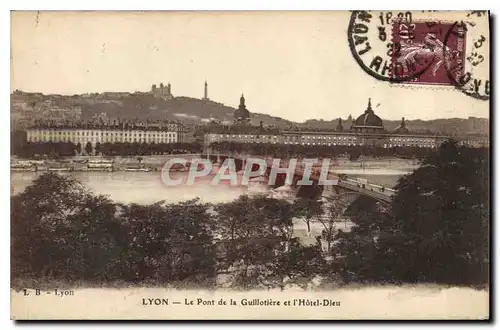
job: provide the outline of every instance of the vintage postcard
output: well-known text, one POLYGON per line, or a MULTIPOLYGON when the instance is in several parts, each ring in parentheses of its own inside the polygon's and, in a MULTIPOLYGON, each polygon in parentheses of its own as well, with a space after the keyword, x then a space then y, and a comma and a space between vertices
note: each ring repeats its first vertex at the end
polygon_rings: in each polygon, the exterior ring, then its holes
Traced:
POLYGON ((490 28, 488 11, 254 11, 202 12, 192 11, 100 12, 12 11, 11 16, 11 148, 10 152, 11 264, 11 318, 17 320, 84 319, 155 320, 414 320, 490 319, 490 28))

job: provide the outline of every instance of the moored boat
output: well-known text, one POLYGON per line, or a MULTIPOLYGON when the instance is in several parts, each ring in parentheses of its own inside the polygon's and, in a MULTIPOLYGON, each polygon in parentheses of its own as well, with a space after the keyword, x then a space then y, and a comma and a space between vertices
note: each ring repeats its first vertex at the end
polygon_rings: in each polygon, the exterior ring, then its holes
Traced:
POLYGON ((151 168, 145 167, 126 167, 124 170, 128 172, 151 172, 152 170, 151 168))
POLYGON ((48 171, 55 172, 70 172, 74 171, 74 167, 69 167, 65 166, 67 167, 50 167, 49 166, 48 171))
POLYGON ((90 159, 87 163, 87 171, 107 171, 112 172, 114 168, 114 161, 111 159, 90 159))

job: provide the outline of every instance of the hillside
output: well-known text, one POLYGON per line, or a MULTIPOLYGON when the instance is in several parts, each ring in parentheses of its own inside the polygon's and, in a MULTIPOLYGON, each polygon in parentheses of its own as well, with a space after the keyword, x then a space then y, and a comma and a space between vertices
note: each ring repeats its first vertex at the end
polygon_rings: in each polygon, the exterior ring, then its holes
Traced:
MULTIPOLYGON (((45 95, 38 93, 28 93, 17 91, 11 94, 11 129, 24 128, 38 120, 72 121, 89 120, 98 116, 102 116, 111 120, 116 119, 163 119, 176 120, 190 124, 198 124, 209 121, 210 118, 215 118, 223 122, 232 122, 235 109, 229 106, 209 100, 204 100, 187 97, 177 97, 170 99, 155 98, 151 93, 115 93, 111 92, 76 95, 45 95)), ((419 120, 406 120, 406 126, 413 131, 427 131, 447 133, 476 133, 487 134, 489 130, 489 119, 471 117, 467 119, 456 118, 431 120, 427 121, 419 120)), ((264 125, 285 128, 291 125, 305 128, 309 127, 331 129, 336 127, 338 121, 311 120, 301 123, 295 123, 285 119, 255 112, 249 109, 252 114, 252 123, 257 126, 262 121, 264 125)), ((387 130, 391 131, 400 125, 400 120, 384 120, 384 124, 387 130)), ((348 127, 348 119, 343 119, 344 128, 348 127)))
MULTIPOLYGON (((198 124, 211 118, 216 118, 222 121, 232 122, 235 109, 226 105, 209 100, 203 100, 187 97, 177 97, 167 100, 157 98, 148 93, 116 93, 88 94, 68 96, 58 95, 46 95, 35 93, 14 92, 11 96, 11 123, 13 127, 23 128, 38 119, 61 121, 66 120, 89 120, 96 116, 104 114, 111 119, 162 119, 177 120, 188 123, 198 124)), ((288 126, 291 122, 283 119, 263 114, 255 113, 252 119, 257 126, 261 120, 267 125, 276 125, 282 127, 288 126)))

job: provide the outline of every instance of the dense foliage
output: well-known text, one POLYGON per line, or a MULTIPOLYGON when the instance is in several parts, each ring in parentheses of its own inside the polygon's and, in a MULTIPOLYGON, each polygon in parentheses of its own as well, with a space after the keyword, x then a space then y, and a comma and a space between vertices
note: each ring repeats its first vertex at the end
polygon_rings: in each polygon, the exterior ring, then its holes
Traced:
POLYGON ((488 282, 489 268, 489 225, 490 221, 489 188, 489 155, 485 150, 460 147, 454 142, 448 142, 443 144, 438 152, 425 159, 422 166, 409 175, 400 179, 396 188, 398 192, 393 200, 391 212, 376 211, 368 213, 359 212, 350 218, 356 225, 350 233, 338 233, 338 244, 335 251, 337 258, 342 265, 343 277, 349 281, 431 282, 459 285, 483 285, 488 282))
POLYGON ((51 279, 73 283, 80 281, 102 285, 111 285, 115 283, 243 288, 284 288, 292 284, 306 288, 314 278, 344 283, 403 283, 426 282, 476 286, 488 284, 489 256, 489 155, 477 149, 461 148, 451 141, 425 159, 421 167, 400 180, 391 207, 371 202, 346 211, 349 205, 339 201, 321 202, 299 198, 294 203, 262 196, 242 196, 235 201, 213 205, 194 200, 173 204, 161 202, 149 205, 125 204, 114 203, 106 197, 94 195, 70 177, 50 173, 41 175, 22 193, 11 197, 11 245, 13 286, 17 280, 47 281, 51 279), (295 236, 294 228, 298 223, 293 218, 300 218, 309 226, 313 222, 320 223, 323 230, 316 243, 306 245, 295 236), (349 231, 337 229, 336 222, 348 216, 354 224, 349 231))
POLYGON ((117 282, 134 284, 171 285, 200 285, 207 287, 222 285, 241 288, 262 287, 283 287, 290 281, 304 285, 315 273, 313 268, 297 269, 297 265, 312 263, 320 265, 322 259, 317 246, 305 247, 292 237, 293 227, 292 221, 293 205, 285 201, 262 197, 251 198, 244 196, 233 202, 211 205, 192 200, 176 204, 157 203, 150 205, 124 204, 114 203, 105 197, 93 195, 80 184, 69 177, 50 173, 42 175, 22 193, 11 198, 12 242, 12 279, 50 279, 62 281, 112 284, 117 282), (313 260, 293 261, 301 255, 313 256, 313 260), (228 275, 224 283, 217 284, 216 279, 228 275))

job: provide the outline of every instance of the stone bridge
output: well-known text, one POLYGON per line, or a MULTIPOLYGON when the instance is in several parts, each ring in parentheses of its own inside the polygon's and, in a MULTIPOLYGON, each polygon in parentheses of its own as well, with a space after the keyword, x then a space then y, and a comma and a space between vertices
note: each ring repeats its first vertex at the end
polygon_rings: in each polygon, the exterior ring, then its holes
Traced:
MULTIPOLYGON (((305 169, 304 163, 299 159, 296 164, 291 185, 299 196, 302 190, 320 190, 322 198, 329 199, 337 199, 342 198, 351 203, 362 195, 370 198, 385 204, 389 204, 395 191, 392 187, 384 186, 373 183, 361 178, 349 177, 343 174, 336 173, 334 166, 322 167, 323 163, 321 159, 310 167, 310 171, 309 180, 313 182, 311 186, 297 184, 304 177, 305 169), (328 185, 322 184, 324 179, 328 180, 328 185)), ((241 154, 235 153, 229 154, 225 154, 205 155, 201 156, 209 159, 214 163, 222 164, 226 158, 231 158, 235 160, 236 170, 239 171, 245 168, 249 158, 265 159, 267 166, 264 177, 269 178, 273 166, 276 167, 273 157, 264 157, 257 155, 241 154)), ((285 185, 286 173, 278 173, 276 179, 275 187, 279 187, 285 185)), ((278 167, 282 169, 289 167, 289 160, 281 159, 278 167)), ((255 163, 251 170, 256 171, 259 167, 255 163)))

